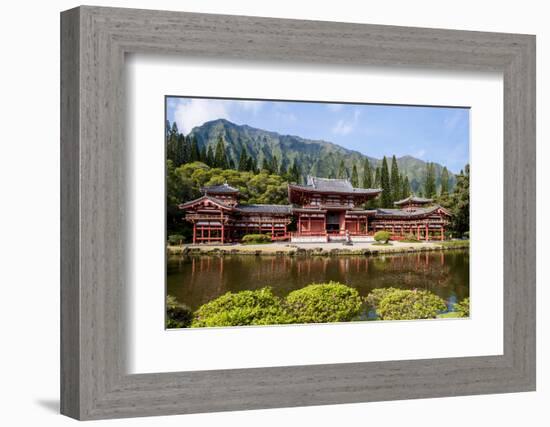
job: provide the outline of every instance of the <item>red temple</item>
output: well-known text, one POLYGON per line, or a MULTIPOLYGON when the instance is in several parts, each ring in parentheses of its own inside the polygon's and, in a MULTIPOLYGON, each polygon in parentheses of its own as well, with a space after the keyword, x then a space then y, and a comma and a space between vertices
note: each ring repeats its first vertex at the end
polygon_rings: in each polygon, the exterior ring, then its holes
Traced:
POLYGON ((292 219, 292 213, 291 206, 285 205, 250 204, 242 206, 239 202, 239 190, 227 185, 227 184, 205 187, 201 189, 203 196, 197 199, 182 204, 178 207, 186 212, 185 219, 193 224, 193 243, 222 243, 236 241, 246 234, 255 233, 270 234, 273 240, 289 238, 287 227, 292 219))
POLYGON ((186 214, 185 219, 193 224, 193 243, 223 243, 237 241, 246 234, 255 233, 269 234, 273 240, 290 240, 294 242, 322 242, 347 240, 356 241, 370 241, 376 231, 385 230, 390 231, 393 239, 398 240, 409 234, 413 234, 418 239, 444 239, 445 227, 449 224, 450 213, 439 205, 434 205, 433 200, 420 198, 411 196, 395 203, 398 209, 365 209, 364 205, 370 200, 376 198, 383 190, 375 189, 354 188, 347 179, 331 179, 308 177, 306 185, 289 184, 288 191, 289 205, 239 204, 239 190, 226 184, 201 188, 203 197, 178 205, 186 214), (296 224, 296 232, 288 232, 288 226, 294 220, 296 224))

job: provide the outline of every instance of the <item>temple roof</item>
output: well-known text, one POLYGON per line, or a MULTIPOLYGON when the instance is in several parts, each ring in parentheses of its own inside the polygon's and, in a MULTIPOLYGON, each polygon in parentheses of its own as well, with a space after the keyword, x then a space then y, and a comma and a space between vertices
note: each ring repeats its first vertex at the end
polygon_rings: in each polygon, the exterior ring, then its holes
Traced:
POLYGON ((211 193, 212 194, 233 193, 237 193, 241 192, 237 189, 228 185, 229 184, 225 183, 220 185, 206 186, 201 188, 200 191, 205 194, 211 193))
POLYGON ((178 205, 179 210, 180 209, 184 209, 187 207, 194 205, 203 201, 204 200, 208 200, 224 208, 231 210, 233 209, 233 207, 229 205, 224 201, 206 194, 198 198, 178 205))
POLYGON ((432 203, 434 199, 423 198, 410 195, 410 196, 404 199, 394 202, 394 205, 399 206, 409 204, 425 204, 432 203))
POLYGON ((376 218, 392 217, 409 218, 420 217, 428 215, 439 210, 443 211, 445 214, 450 215, 450 213, 445 209, 438 205, 426 208, 417 208, 413 210, 393 209, 386 209, 378 208, 376 211, 376 218))
POLYGON ((291 205, 283 205, 261 204, 251 204, 249 205, 239 205, 235 208, 243 212, 250 213, 261 213, 282 214, 291 214, 291 205))
POLYGON ((323 178, 308 176, 306 185, 289 184, 289 189, 290 188, 312 192, 311 191, 322 193, 334 193, 357 194, 377 194, 381 192, 381 189, 376 189, 354 188, 348 179, 337 179, 323 178))
POLYGON ((291 214, 292 209, 292 205, 283 205, 261 204, 240 205, 234 206, 230 205, 225 201, 206 194, 196 199, 178 205, 178 208, 184 210, 189 207, 201 202, 204 200, 208 200, 228 210, 246 213, 258 213, 281 214, 291 214))

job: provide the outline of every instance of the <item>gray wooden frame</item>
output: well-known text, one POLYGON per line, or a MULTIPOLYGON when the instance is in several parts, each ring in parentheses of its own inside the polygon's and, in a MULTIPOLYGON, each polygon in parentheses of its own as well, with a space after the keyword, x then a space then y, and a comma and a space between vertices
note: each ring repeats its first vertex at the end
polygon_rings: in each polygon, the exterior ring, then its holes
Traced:
POLYGON ((84 6, 61 13, 61 412, 78 420, 299 406, 535 390, 535 36, 506 34, 218 15, 92 7, 84 6), (235 59, 255 59, 310 64, 415 66, 454 70, 490 70, 504 73, 504 355, 495 356, 301 366, 128 375, 125 370, 125 281, 127 276, 125 212, 126 164, 124 129, 124 54, 140 52, 235 59))

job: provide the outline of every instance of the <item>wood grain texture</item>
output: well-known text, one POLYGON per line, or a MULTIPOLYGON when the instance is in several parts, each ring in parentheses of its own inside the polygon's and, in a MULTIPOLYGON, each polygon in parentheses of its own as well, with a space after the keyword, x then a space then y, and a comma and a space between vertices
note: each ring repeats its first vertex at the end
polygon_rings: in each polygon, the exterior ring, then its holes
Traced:
POLYGON ((79 68, 79 13, 77 9, 66 12, 61 24, 61 77, 62 99, 60 115, 61 119, 60 137, 61 136, 60 162, 62 166, 61 185, 61 243, 61 306, 61 331, 60 344, 61 368, 60 372, 61 400, 61 412, 73 417, 78 417, 80 413, 80 385, 79 376, 80 372, 79 341, 80 309, 79 266, 79 149, 79 68))
POLYGON ((535 390, 535 37, 526 35, 459 31, 155 11, 88 7, 62 12, 61 116, 62 122, 61 154, 62 166, 62 265, 61 394, 62 413, 78 419, 93 419, 252 409, 535 390), (193 57, 242 60, 285 61, 293 64, 356 67, 372 65, 447 69, 501 71, 504 76, 504 192, 504 355, 498 356, 304 366, 134 375, 126 375, 125 293, 128 279, 127 252, 128 233, 125 227, 127 175, 125 129, 125 108, 124 55, 130 53, 172 54, 193 57))

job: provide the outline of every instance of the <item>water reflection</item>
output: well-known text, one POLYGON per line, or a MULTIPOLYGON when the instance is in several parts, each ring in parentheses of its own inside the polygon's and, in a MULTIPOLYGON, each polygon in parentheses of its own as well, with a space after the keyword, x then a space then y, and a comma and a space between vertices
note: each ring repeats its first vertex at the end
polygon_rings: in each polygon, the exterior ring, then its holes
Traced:
POLYGON ((192 256, 170 257, 168 261, 168 274, 167 281, 168 293, 175 296, 181 302, 193 309, 229 291, 251 290, 271 286, 275 295, 284 296, 293 290, 301 288, 313 282, 337 281, 357 289, 362 296, 366 296, 372 289, 391 286, 406 289, 425 289, 433 292, 446 300, 449 306, 455 302, 469 296, 469 250, 453 250, 449 251, 388 255, 371 257, 359 256, 319 257, 259 256, 234 255, 214 256, 192 256))

